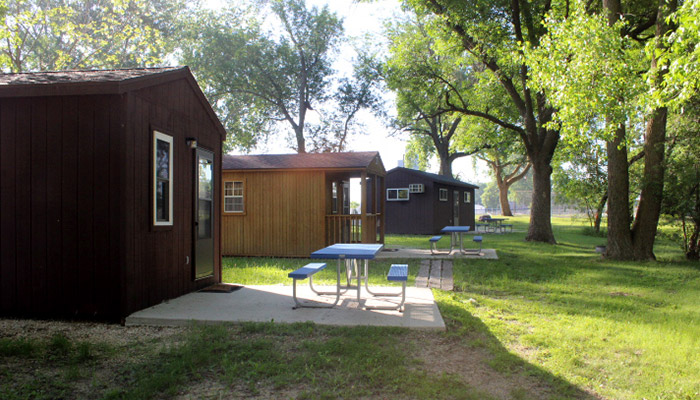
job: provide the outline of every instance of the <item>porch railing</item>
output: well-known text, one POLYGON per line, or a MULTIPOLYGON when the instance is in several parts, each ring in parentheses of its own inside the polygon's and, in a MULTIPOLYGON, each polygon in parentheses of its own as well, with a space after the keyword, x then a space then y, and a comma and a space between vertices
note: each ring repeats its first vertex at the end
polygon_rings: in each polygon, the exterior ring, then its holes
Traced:
POLYGON ((366 226, 363 227, 363 216, 359 214, 335 214, 331 215, 326 215, 326 242, 328 245, 336 243, 377 243, 377 231, 380 214, 368 214, 364 216, 366 226))

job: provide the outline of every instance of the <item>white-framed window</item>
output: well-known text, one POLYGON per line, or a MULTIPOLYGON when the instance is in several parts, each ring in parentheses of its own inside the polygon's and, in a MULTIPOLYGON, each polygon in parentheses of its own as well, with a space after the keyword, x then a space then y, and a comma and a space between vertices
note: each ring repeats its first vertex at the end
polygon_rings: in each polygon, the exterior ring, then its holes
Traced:
POLYGON ((387 191, 387 196, 386 201, 409 201, 409 188, 388 188, 387 191))
POLYGON ((153 226, 173 226, 173 154, 174 148, 173 137, 154 130, 153 133, 153 226))
POLYGON ((464 194, 464 203, 470 203, 471 201, 471 193, 469 191, 465 191, 464 194))
POLYGON ((412 193, 424 193, 424 185, 422 184, 409 184, 409 192, 412 193))
POLYGON ((444 188, 440 188, 439 191, 439 200, 442 201, 448 201, 448 190, 444 188))
POLYGON ((226 181, 224 184, 224 211, 228 213, 244 213, 244 185, 243 181, 226 181))

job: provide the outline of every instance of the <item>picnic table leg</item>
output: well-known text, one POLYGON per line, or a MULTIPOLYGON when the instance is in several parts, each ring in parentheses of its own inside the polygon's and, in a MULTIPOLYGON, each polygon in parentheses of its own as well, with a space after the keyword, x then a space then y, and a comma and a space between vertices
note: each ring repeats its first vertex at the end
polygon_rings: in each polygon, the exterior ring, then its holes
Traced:
MULTIPOLYGON (((367 278, 365 282, 366 291, 369 293, 374 296, 380 296, 387 297, 398 296, 402 295, 402 292, 396 293, 376 293, 371 291, 368 285, 368 260, 365 260, 365 274, 367 278)), ((405 290, 403 293, 405 294, 405 290)))
POLYGON ((405 291, 406 287, 406 281, 402 281, 402 290, 400 293, 396 294, 391 294, 391 296, 402 296, 401 303, 396 306, 376 306, 366 307, 365 309, 369 310, 373 309, 384 310, 398 310, 402 313, 402 307, 403 307, 405 303, 406 293, 405 291))
POLYGON ((362 278, 360 269, 359 264, 357 259, 354 260, 355 272, 357 275, 357 299, 358 303, 360 303, 361 293, 360 294, 361 288, 361 280, 362 278))
MULTIPOLYGON (((332 295, 337 294, 337 291, 335 292, 318 291, 313 285, 313 278, 311 275, 309 278, 309 285, 311 290, 318 295, 332 295)), ((339 259, 337 263, 338 281, 338 292, 340 289, 340 278, 341 262, 339 259)), ((344 288, 346 289, 339 293, 342 294, 346 293, 350 285, 348 280, 348 285, 344 288)), ((346 267, 346 278, 347 276, 347 265, 346 267)))
MULTIPOLYGON (((296 283, 297 279, 295 277, 293 280, 293 299, 295 303, 293 309, 302 308, 333 308, 338 304, 341 293, 340 288, 340 269, 338 266, 337 271, 336 293, 336 298, 333 304, 313 304, 309 303, 305 304, 301 302, 297 299, 296 283)), ((309 276, 310 282, 310 286, 311 284, 312 276, 309 276)), ((333 294, 331 291, 329 294, 333 294)))
MULTIPOLYGON (((351 267, 350 260, 344 260, 345 268, 346 281, 346 285, 348 288, 351 287, 351 280, 352 272, 351 267)), ((338 262, 339 268, 340 266, 341 260, 339 257, 338 262)))

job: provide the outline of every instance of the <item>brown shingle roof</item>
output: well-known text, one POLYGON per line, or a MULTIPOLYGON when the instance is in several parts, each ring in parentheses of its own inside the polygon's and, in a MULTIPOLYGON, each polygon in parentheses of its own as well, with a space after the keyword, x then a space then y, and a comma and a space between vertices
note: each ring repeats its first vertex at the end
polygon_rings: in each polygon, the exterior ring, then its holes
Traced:
POLYGON ((375 159, 379 157, 379 152, 347 152, 345 153, 316 153, 294 154, 260 155, 249 155, 237 156, 225 155, 223 161, 223 170, 273 169, 361 169, 369 167, 375 159))
POLYGON ((0 74, 0 85, 25 85, 48 84, 82 83, 89 82, 120 82, 122 81, 179 69, 182 67, 166 67, 164 68, 144 68, 124 69, 102 70, 76 71, 60 71, 17 73, 0 74))

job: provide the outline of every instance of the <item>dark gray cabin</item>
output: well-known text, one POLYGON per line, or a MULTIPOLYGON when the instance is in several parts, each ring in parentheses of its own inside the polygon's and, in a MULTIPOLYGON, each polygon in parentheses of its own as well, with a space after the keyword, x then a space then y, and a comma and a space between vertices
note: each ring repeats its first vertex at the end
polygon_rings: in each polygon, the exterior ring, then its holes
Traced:
POLYGON ((387 172, 386 181, 386 232, 393 234, 438 234, 442 228, 449 225, 470 226, 473 230, 475 225, 474 192, 478 187, 474 185, 454 179, 439 175, 402 167, 397 167, 387 172))
POLYGON ((135 311, 221 281, 220 242, 220 193, 222 144, 226 133, 187 67, 169 68, 25 73, 0 75, 0 315, 55 317, 77 317, 118 320, 135 311))

